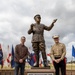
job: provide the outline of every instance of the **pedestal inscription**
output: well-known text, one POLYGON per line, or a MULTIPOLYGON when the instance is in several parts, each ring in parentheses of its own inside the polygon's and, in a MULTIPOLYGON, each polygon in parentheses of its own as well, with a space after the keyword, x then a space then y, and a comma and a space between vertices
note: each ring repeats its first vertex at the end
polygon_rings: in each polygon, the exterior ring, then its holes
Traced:
POLYGON ((53 75, 53 73, 29 73, 26 75, 53 75))
POLYGON ((47 69, 29 69, 31 70, 26 70, 26 75, 55 75, 55 70, 47 69))

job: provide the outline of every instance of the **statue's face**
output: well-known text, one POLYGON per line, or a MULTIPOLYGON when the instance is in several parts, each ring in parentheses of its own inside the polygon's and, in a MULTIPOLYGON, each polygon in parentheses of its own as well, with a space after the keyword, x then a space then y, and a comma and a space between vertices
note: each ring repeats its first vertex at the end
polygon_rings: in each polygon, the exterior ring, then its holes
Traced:
POLYGON ((40 17, 35 17, 35 21, 40 23, 41 19, 40 17))

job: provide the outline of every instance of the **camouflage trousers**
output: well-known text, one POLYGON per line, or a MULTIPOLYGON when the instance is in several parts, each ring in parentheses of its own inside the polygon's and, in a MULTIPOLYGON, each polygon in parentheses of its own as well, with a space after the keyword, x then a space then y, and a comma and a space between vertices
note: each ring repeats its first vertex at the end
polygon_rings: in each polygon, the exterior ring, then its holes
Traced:
POLYGON ((32 44, 33 50, 35 53, 36 57, 36 61, 38 68, 39 66, 39 52, 41 51, 42 56, 44 64, 47 64, 47 60, 45 48, 45 43, 43 42, 35 42, 33 43, 32 44))

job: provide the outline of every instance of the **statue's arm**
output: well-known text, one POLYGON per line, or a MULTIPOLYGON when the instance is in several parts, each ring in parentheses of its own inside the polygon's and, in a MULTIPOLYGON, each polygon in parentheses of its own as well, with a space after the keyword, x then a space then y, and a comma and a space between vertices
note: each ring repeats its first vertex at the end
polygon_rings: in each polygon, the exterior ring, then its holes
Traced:
POLYGON ((32 32, 32 30, 30 28, 28 31, 28 34, 31 34, 32 32))
POLYGON ((54 24, 57 20, 58 19, 54 19, 50 26, 49 27, 44 25, 44 29, 48 31, 49 31, 53 28, 54 24))
POLYGON ((33 24, 31 24, 29 31, 28 29, 28 34, 31 34, 33 31, 33 24))

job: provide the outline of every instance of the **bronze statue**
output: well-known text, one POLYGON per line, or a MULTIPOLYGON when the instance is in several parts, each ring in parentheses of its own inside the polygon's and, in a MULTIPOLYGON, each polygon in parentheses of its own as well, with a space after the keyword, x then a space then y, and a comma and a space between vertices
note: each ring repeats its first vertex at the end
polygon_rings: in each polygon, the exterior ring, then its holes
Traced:
POLYGON ((46 53, 45 49, 45 45, 44 34, 44 30, 50 31, 53 27, 55 22, 57 21, 57 19, 53 20, 52 24, 48 27, 49 26, 45 26, 45 25, 40 23, 41 21, 41 16, 38 14, 34 16, 34 19, 36 23, 32 24, 31 25, 29 31, 28 29, 28 34, 29 34, 33 33, 32 40, 32 44, 33 50, 36 56, 36 65, 33 67, 39 67, 39 51, 41 51, 42 56, 44 64, 44 67, 47 67, 48 66, 47 61, 46 53))

